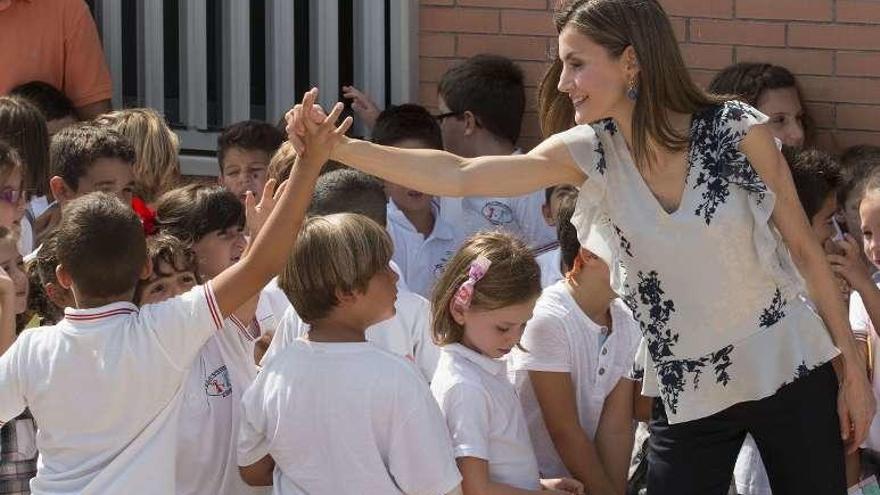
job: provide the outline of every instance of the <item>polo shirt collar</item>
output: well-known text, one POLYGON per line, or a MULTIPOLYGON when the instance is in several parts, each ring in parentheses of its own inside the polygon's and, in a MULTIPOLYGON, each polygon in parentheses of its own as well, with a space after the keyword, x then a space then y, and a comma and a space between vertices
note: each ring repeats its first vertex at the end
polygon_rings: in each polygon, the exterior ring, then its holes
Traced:
POLYGON ((65 316, 65 320, 75 327, 100 324, 104 323, 110 319, 121 316, 127 316, 138 312, 137 306, 130 302, 116 302, 94 308, 88 308, 82 309, 69 307, 64 309, 65 316))
POLYGON ((455 343, 445 345, 442 349, 446 351, 460 356, 475 364, 487 372, 492 375, 499 375, 505 373, 506 369, 506 362, 502 359, 494 359, 476 352, 461 344, 455 343))

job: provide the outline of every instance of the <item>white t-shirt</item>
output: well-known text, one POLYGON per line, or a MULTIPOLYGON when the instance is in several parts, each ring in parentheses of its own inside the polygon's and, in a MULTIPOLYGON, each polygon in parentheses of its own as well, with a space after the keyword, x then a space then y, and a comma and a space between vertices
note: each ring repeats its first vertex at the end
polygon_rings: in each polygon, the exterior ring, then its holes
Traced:
POLYGON ((424 381, 412 364, 368 343, 318 343, 296 339, 275 359, 268 362, 252 386, 245 393, 242 403, 242 422, 238 445, 239 465, 248 466, 270 453, 277 464, 273 477, 275 494, 414 494, 435 495, 449 492, 459 484, 460 479, 443 419, 424 381))
POLYGON ((183 381, 202 346, 223 323, 209 284, 161 303, 137 307, 127 302, 119 302, 92 309, 66 309, 64 320, 54 326, 28 330, 22 333, 10 349, 0 357, 0 421, 9 421, 28 407, 39 426, 36 443, 41 455, 37 476, 30 484, 35 493, 109 493, 142 494, 175 493, 175 451, 179 410, 183 393, 183 381))
POLYGON ((561 270, 561 249, 557 247, 539 255, 535 258, 541 270, 541 285, 544 290, 565 277, 561 270))
POLYGON ((487 460, 489 469, 489 476, 492 481, 523 489, 540 490, 538 467, 520 402, 513 387, 507 379, 505 361, 484 356, 460 344, 449 344, 442 347, 439 363, 430 387, 445 417, 447 426, 451 435, 455 457, 472 457, 487 460))
POLYGON ((417 231, 410 221, 392 200, 387 204, 387 230, 394 245, 393 259, 401 269, 407 285, 414 292, 424 297, 430 297, 430 293, 435 283, 440 276, 446 264, 456 252, 463 239, 463 233, 447 220, 436 199, 433 206, 435 220, 434 229, 427 238, 417 231))
POLYGON ((542 207, 546 200, 545 190, 541 189, 532 193, 515 197, 483 197, 441 198, 441 209, 447 208, 452 209, 457 204, 461 211, 461 225, 465 238, 482 231, 502 230, 520 238, 533 249, 538 250, 557 242, 555 230, 547 224, 542 213, 542 207))
POLYGON ((274 318, 262 294, 255 315, 255 322, 245 326, 239 319, 232 315, 224 321, 224 327, 205 343, 186 380, 178 437, 177 460, 177 495, 194 495, 210 493, 219 495, 264 494, 272 491, 264 487, 249 487, 241 478, 238 468, 236 449, 240 419, 240 404, 242 395, 257 376, 258 369, 254 361, 253 345, 260 331, 274 331, 274 318))
MULTIPOLYGON (((372 326, 367 329, 366 336, 367 340, 381 348, 408 359, 416 364, 426 379, 430 382, 435 370, 439 356, 439 348, 432 342, 431 331, 431 310, 429 301, 409 291, 398 293, 395 316, 372 326)), ((294 308, 290 306, 282 317, 271 343, 262 360, 264 366, 285 348, 308 333, 310 326, 299 318, 294 308)))
MULTIPOLYGON (((867 312, 861 297, 857 292, 853 292, 850 298, 850 323, 854 333, 864 335, 870 340, 873 367, 871 380, 875 399, 880 400, 880 364, 880 340, 867 312)), ((862 446, 880 452, 880 419, 876 414, 870 427, 868 436, 862 446)))
POLYGON ((543 291, 535 306, 533 318, 527 323, 520 343, 527 352, 514 348, 508 361, 525 414, 542 478, 570 477, 569 473, 558 454, 545 425, 539 404, 530 383, 528 371, 569 373, 574 387, 579 423, 590 439, 595 436, 606 398, 622 379, 628 379, 641 336, 639 328, 630 311, 621 299, 615 299, 610 305, 612 329, 596 324, 579 307, 570 292, 566 282, 558 282, 543 291))

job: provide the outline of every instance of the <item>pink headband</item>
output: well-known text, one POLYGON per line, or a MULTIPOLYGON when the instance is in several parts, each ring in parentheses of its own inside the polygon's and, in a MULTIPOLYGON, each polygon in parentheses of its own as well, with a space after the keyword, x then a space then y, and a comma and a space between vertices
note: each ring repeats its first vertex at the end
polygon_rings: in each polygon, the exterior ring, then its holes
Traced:
POLYGON ((454 300, 457 305, 463 310, 469 308, 473 296, 475 284, 483 278, 491 265, 491 260, 481 255, 471 262, 467 280, 461 284, 455 295, 454 300))

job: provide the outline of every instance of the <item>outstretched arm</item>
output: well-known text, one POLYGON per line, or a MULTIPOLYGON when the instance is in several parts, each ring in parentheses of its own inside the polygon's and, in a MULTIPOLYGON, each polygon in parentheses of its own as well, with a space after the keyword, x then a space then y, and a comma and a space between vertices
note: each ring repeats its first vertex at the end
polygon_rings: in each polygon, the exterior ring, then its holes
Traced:
MULTIPOLYGON (((587 176, 579 169, 566 144, 560 138, 550 137, 527 154, 511 156, 488 156, 472 158, 463 158, 444 151, 400 149, 348 138, 341 140, 332 150, 330 158, 394 183, 428 194, 443 196, 517 196, 557 184, 582 184, 587 176)), ((298 105, 287 114, 287 130, 289 139, 299 153, 305 152, 305 124, 322 118, 323 112, 316 106, 298 105), (312 108, 307 116, 303 108, 312 108)))

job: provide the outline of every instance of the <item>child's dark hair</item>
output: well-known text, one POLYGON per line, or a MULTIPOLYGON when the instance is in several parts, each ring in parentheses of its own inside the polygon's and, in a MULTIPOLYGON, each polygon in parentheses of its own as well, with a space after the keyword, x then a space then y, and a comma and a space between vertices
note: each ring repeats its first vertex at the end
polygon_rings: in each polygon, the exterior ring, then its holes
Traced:
POLYGON ((767 90, 790 88, 796 88, 804 114, 804 131, 808 144, 812 136, 813 126, 805 107, 801 91, 794 75, 784 67, 767 63, 741 62, 726 67, 715 76, 708 86, 708 92, 720 95, 729 95, 742 100, 752 106, 756 107, 761 96, 767 90))
POLYGON ((417 140, 428 148, 443 149, 441 130, 436 120, 424 107, 414 104, 404 104, 389 107, 379 114, 372 132, 372 142, 382 145, 395 145, 405 140, 417 140))
POLYGON ((101 299, 122 296, 135 288, 146 261, 146 244, 141 220, 130 207, 113 195, 96 191, 73 200, 63 210, 62 218, 55 234, 55 251, 59 263, 70 275, 79 292, 89 298, 101 299))
POLYGON ((576 208, 576 200, 573 198, 567 198, 561 204, 558 209, 556 227, 559 244, 561 262, 567 272, 572 268, 581 248, 580 242, 577 235, 577 228, 572 224, 571 220, 576 208))
POLYGON ((880 165, 880 147, 871 145, 855 145, 844 150, 839 159, 841 175, 841 182, 838 192, 838 201, 842 206, 846 203, 848 198, 855 194, 861 197, 862 191, 865 181, 880 165))
POLYGON ((470 308, 486 311, 498 309, 527 301, 538 296, 541 292, 540 269, 529 247, 516 237, 500 232, 484 232, 469 238, 446 265, 443 274, 434 287, 432 295, 433 339, 437 345, 442 345, 460 342, 464 333, 464 328, 454 320, 450 312, 450 303, 462 284, 467 281, 471 263, 480 255, 487 257, 491 264, 483 278, 475 283, 470 308))
POLYGON ((218 151, 218 161, 221 172, 223 171, 225 154, 232 148, 241 148, 247 150, 260 150, 266 152, 269 157, 273 156, 276 151, 286 139, 285 135, 276 127, 268 123, 255 120, 247 120, 230 125, 219 135, 217 143, 218 151))
POLYGON ((80 178, 87 174, 90 167, 99 159, 117 159, 133 166, 135 159, 135 151, 128 139, 113 130, 88 123, 82 123, 63 129, 54 136, 50 147, 51 167, 51 176, 60 176, 73 191, 77 191, 80 178))
POLYGON ((356 213, 366 216, 384 227, 387 222, 387 200, 383 185, 378 179, 362 172, 349 168, 345 168, 326 173, 318 178, 309 210, 309 215, 325 215, 337 213, 356 213))
POLYGON ((59 262, 56 253, 55 243, 56 231, 52 230, 44 239, 35 257, 27 266, 26 272, 29 278, 30 288, 28 295, 28 308, 41 317, 43 325, 54 324, 64 318, 63 309, 56 306, 51 300, 45 289, 47 284, 58 284, 55 270, 59 262))
POLYGON ((25 187, 33 193, 41 196, 49 194, 49 148, 50 144, 46 120, 38 109, 26 99, 15 96, 0 96, 0 139, 4 140, 15 149, 20 157, 23 168, 22 173, 25 179, 25 187))
POLYGON ((564 189, 566 193, 566 196, 570 195, 577 196, 578 190, 575 186, 568 184, 561 184, 559 185, 551 186, 545 189, 545 204, 549 205, 554 194, 558 189, 564 189))
POLYGON ((840 172, 838 163, 830 154, 814 149, 801 151, 788 147, 783 147, 783 153, 789 165, 798 197, 805 212, 810 220, 821 209, 824 202, 830 197, 835 195, 840 184, 840 172))
POLYGON ((0 138, 0 182, 4 181, 16 170, 21 170, 23 166, 21 158, 17 151, 9 144, 0 138))
POLYGON ((371 279, 382 270, 388 270, 393 247, 389 236, 382 226, 362 215, 346 213, 309 218, 304 225, 286 265, 279 278, 279 286, 291 302, 299 317, 309 323, 327 316, 339 302, 337 297, 339 293, 365 292, 371 279))
POLYGON ((164 233, 175 237, 190 245, 197 242, 209 233, 219 230, 225 230, 232 227, 244 228, 246 219, 244 207, 235 195, 220 186, 195 183, 168 191, 158 199, 156 205, 156 227, 159 233, 164 233))
POLYGON ((10 96, 18 96, 28 100, 43 114, 46 121, 56 120, 68 117, 77 118, 74 106, 70 99, 62 92, 50 84, 42 81, 32 81, 13 88, 10 92, 10 96))
POLYGON ((522 70, 510 59, 496 55, 481 54, 474 56, 451 68, 442 76, 438 89, 439 94, 451 112, 460 114, 469 111, 473 113, 480 125, 496 136, 515 144, 520 135, 522 118, 525 108, 524 76, 522 70))
MULTIPOLYGON (((151 261, 154 275, 159 278, 173 275, 182 272, 191 272, 198 281, 196 257, 194 253, 188 244, 182 240, 169 234, 161 233, 147 237, 147 256, 151 261), (164 266, 170 267, 172 271, 168 272, 162 270, 164 266)), ((135 291, 135 304, 140 304, 146 282, 145 280, 140 280, 135 291)))

